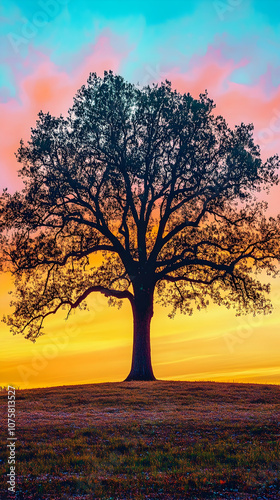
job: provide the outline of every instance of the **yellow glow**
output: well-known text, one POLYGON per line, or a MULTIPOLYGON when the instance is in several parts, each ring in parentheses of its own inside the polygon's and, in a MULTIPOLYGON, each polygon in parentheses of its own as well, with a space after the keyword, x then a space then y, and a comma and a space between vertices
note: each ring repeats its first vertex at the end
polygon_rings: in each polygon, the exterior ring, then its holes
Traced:
MULTIPOLYGON (((271 383, 280 384, 280 371, 279 362, 280 340, 279 330, 280 318, 280 281, 273 280, 271 298, 275 308, 274 312, 268 316, 248 316, 236 317, 233 312, 220 307, 211 307, 206 311, 198 312, 190 316, 178 315, 171 321, 167 316, 168 310, 156 305, 152 326, 152 356, 154 372, 158 379, 179 380, 202 380, 271 383)), ((0 385, 12 384, 24 388, 124 380, 129 372, 132 352, 132 315, 129 303, 125 303, 120 310, 107 306, 107 300, 97 293, 89 299, 90 312, 75 311, 66 322, 64 310, 46 321, 45 334, 34 344, 20 336, 12 336, 5 324, 1 323, 0 352, 0 385)), ((1 275, 0 316, 9 312, 9 306, 11 283, 8 276, 1 275)))

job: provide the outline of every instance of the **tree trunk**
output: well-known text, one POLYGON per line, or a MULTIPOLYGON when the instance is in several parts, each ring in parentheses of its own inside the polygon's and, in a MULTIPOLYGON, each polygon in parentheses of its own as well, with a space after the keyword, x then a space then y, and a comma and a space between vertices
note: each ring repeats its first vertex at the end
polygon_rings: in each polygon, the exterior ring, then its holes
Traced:
POLYGON ((153 290, 134 289, 133 321, 134 323, 133 348, 132 363, 131 370, 125 381, 151 381, 156 380, 153 371, 151 361, 150 334, 150 326, 153 313, 153 290))

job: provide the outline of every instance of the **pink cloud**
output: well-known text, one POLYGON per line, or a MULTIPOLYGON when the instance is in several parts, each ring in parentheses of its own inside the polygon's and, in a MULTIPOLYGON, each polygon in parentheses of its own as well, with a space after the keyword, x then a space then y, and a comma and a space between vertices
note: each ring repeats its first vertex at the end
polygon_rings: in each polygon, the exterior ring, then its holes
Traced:
POLYGON ((207 89, 210 98, 213 98, 216 105, 216 113, 223 115, 231 127, 242 122, 255 124, 255 141, 260 144, 264 159, 280 151, 280 88, 276 89, 271 86, 268 93, 268 85, 271 69, 269 68, 265 74, 260 77, 258 81, 251 85, 240 84, 233 81, 233 73, 238 69, 250 63, 248 59, 242 58, 237 62, 232 59, 227 59, 222 50, 216 47, 209 46, 207 53, 201 57, 193 57, 187 71, 182 71, 178 68, 169 68, 165 73, 165 77, 171 81, 174 88, 182 92, 190 92, 195 98, 207 89))
POLYGON ((30 133, 30 128, 34 125, 39 111, 49 112, 54 115, 65 114, 72 104, 75 93, 86 81, 91 71, 103 76, 104 70, 112 70, 117 73, 123 60, 130 50, 123 43, 116 43, 116 37, 108 31, 100 36, 95 44, 88 46, 81 57, 77 58, 69 73, 57 67, 47 54, 41 53, 32 49, 24 63, 24 69, 23 73, 15 72, 14 75, 18 89, 18 96, 0 104, 0 109, 2 128, 0 139, 1 157, 1 189, 6 186, 12 191, 21 187, 21 182, 18 178, 17 173, 19 166, 14 155, 18 148, 20 139, 28 140, 30 133))

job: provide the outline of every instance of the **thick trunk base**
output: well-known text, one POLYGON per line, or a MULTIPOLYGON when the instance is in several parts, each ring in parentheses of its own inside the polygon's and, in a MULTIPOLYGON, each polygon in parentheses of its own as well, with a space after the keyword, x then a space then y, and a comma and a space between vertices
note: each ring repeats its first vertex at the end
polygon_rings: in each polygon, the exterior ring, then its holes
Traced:
POLYGON ((135 299, 133 307, 134 332, 133 341, 133 349, 131 370, 125 381, 155 381, 156 379, 153 373, 151 358, 150 335, 150 325, 153 314, 153 291, 148 292, 136 290, 135 293, 135 299))
POLYGON ((137 374, 130 373, 126 379, 125 378, 124 382, 131 381, 155 381, 157 380, 153 374, 145 374, 135 373, 137 374))

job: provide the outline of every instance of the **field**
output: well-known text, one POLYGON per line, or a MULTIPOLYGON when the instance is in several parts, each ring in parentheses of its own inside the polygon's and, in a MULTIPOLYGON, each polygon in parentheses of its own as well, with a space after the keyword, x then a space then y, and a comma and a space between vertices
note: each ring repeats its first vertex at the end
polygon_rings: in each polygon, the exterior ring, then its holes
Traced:
MULTIPOLYGON (((16 395, 16 494, 10 498, 23 499, 85 499, 123 500, 158 499, 162 500, 181 499, 280 499, 279 404, 280 387, 275 385, 241 384, 233 383, 156 381, 111 383, 26 390, 17 390, 16 395)), ((8 498, 6 473, 10 470, 7 461, 7 392, 0 392, 1 418, 1 453, 0 470, 1 474, 0 499, 8 498)))

